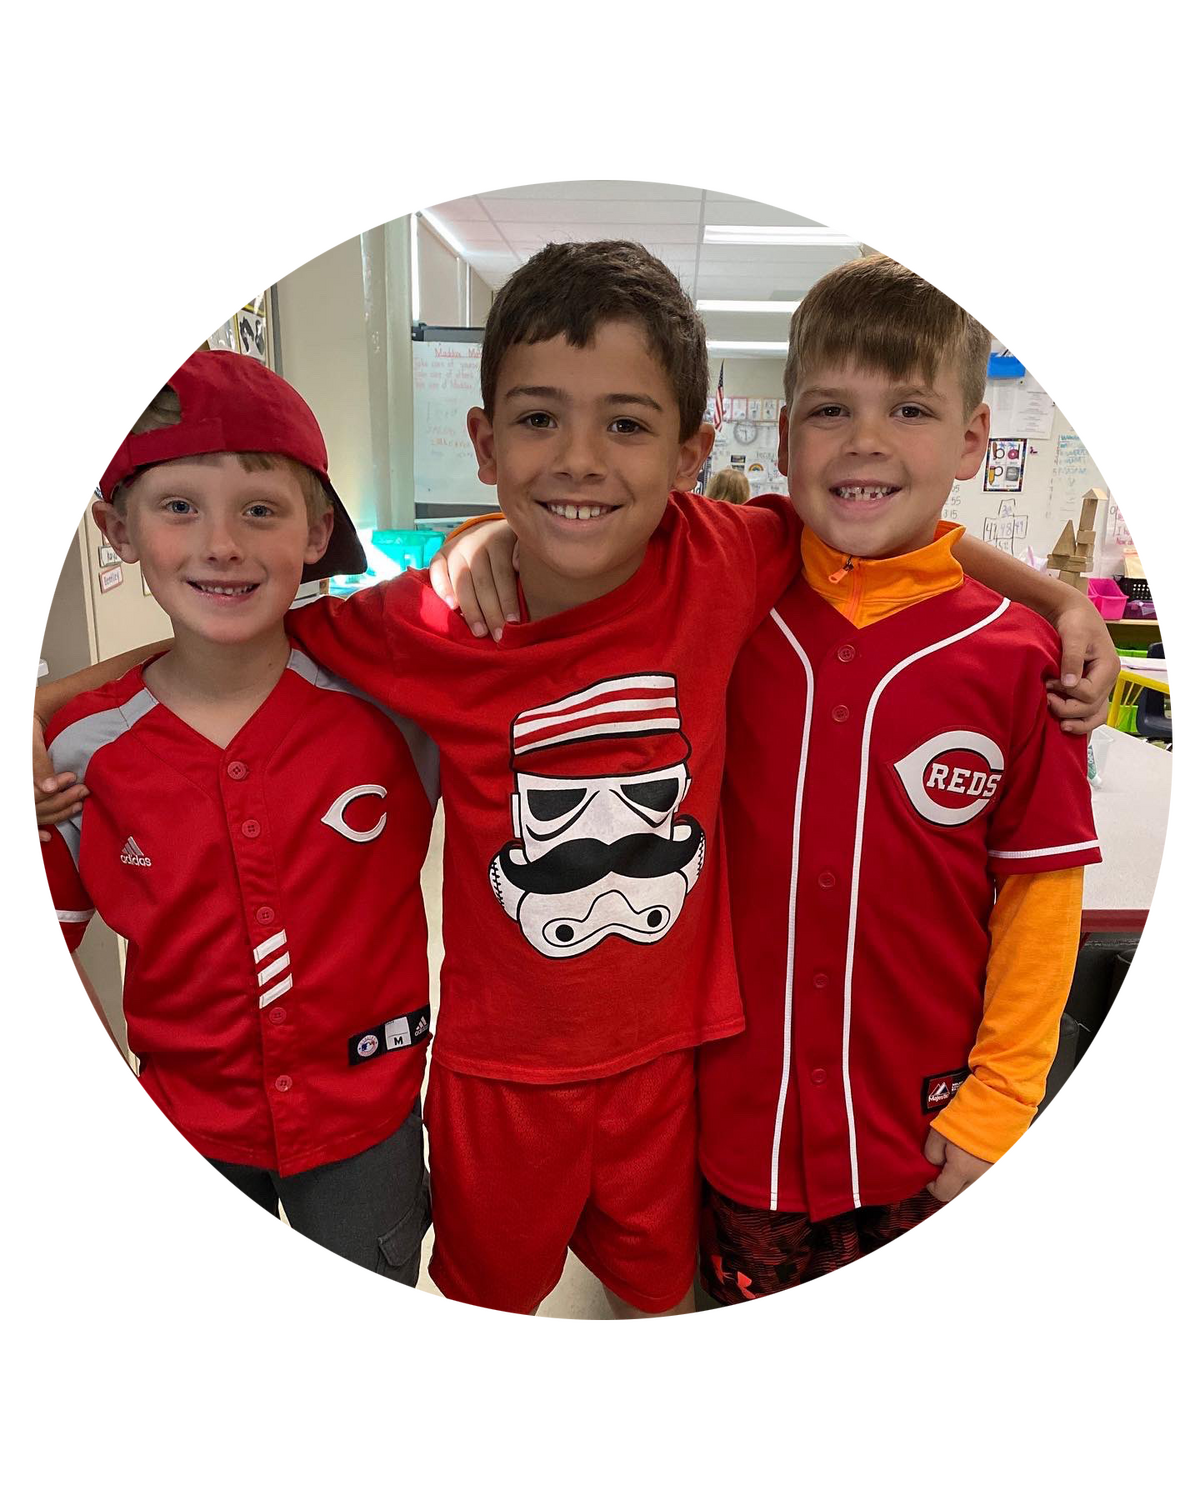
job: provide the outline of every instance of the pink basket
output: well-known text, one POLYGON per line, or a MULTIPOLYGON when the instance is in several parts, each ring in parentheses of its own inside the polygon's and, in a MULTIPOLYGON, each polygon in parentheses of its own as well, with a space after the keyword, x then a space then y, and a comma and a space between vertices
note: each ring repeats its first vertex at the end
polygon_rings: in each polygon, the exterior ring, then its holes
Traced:
POLYGON ((1116 582, 1109 578, 1088 578, 1088 597, 1104 619, 1116 620, 1124 616, 1127 601, 1126 596, 1116 582))

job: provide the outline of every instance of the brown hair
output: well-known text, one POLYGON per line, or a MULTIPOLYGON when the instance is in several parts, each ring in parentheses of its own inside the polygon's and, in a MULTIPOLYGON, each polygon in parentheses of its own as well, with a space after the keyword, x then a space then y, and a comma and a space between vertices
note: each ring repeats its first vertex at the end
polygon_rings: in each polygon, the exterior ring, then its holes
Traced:
POLYGON ((603 240, 547 245, 514 274, 497 295, 488 315, 483 338, 481 369, 483 407, 490 418, 494 412, 498 371, 504 355, 513 344, 542 342, 561 335, 574 347, 583 348, 593 341, 600 323, 626 319, 642 326, 649 345, 672 384, 680 412, 680 441, 693 436, 703 422, 709 375, 705 330, 702 320, 674 274, 644 247, 631 241, 603 240))
POLYGON ((790 405, 803 371, 844 363, 878 369, 899 380, 916 369, 932 384, 945 359, 956 365, 963 389, 965 413, 969 415, 982 401, 992 337, 985 328, 942 292, 891 258, 878 254, 845 262, 819 278, 792 315, 784 377, 784 394, 790 405))
MULTIPOLYGON (((279 469, 291 470, 298 482, 304 499, 307 518, 310 524, 316 523, 332 506, 321 478, 307 466, 285 455, 254 451, 233 453, 242 468, 247 473, 279 469)), ((130 430, 133 436, 174 425, 181 420, 182 412, 179 396, 169 384, 162 388, 130 430)), ((118 513, 124 513, 128 490, 136 476, 115 487, 111 502, 118 513)))
POLYGON ((715 472, 710 479, 704 493, 706 497, 730 502, 736 504, 744 504, 749 500, 751 491, 749 481, 745 474, 729 466, 715 472))

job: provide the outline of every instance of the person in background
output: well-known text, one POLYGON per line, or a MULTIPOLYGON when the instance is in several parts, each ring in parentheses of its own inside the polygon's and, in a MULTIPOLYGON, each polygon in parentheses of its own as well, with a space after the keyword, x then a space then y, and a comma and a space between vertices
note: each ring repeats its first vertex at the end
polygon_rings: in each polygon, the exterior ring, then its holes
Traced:
POLYGON ((745 474, 730 467, 726 467, 715 472, 711 477, 704 492, 707 498, 726 501, 733 504, 745 504, 750 498, 750 484, 745 474))

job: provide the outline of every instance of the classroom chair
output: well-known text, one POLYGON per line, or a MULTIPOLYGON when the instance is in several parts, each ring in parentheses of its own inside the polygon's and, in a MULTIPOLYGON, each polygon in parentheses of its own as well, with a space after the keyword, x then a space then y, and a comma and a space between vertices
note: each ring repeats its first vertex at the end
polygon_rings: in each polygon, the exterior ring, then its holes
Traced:
MULTIPOLYGON (((1168 694, 1145 687, 1136 700, 1136 731, 1138 735, 1150 739, 1172 742, 1172 721, 1166 710, 1168 694)), ((1159 642, 1149 645, 1147 657, 1163 659, 1165 655, 1163 644, 1159 642)))

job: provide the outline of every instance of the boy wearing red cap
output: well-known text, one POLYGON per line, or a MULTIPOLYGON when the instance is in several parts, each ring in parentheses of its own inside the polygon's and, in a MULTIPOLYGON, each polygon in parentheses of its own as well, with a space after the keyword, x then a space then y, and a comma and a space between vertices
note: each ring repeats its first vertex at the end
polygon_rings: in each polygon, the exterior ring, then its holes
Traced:
POLYGON ((415 1285, 428 1211, 418 1098, 429 1031, 424 915, 418 883, 436 796, 436 755, 416 729, 328 673, 288 641, 284 620, 301 581, 365 567, 357 535, 327 476, 325 447, 315 420, 295 390, 255 360, 233 353, 203 351, 184 364, 122 445, 103 477, 94 518, 125 563, 134 561, 175 628, 171 648, 101 689, 75 697, 48 725, 47 742, 56 770, 86 780, 90 795, 42 848, 67 946, 75 951, 95 910, 127 941, 123 1006, 142 1085, 185 1138, 245 1193, 324 1246, 388 1277, 415 1285))

